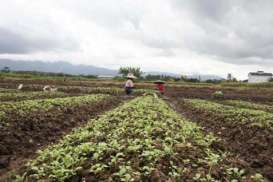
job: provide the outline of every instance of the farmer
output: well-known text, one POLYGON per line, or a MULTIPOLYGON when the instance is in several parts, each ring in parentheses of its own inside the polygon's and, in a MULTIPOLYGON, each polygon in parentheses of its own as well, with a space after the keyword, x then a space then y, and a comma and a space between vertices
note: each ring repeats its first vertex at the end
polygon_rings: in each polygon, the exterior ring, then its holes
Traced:
POLYGON ((156 84, 156 88, 163 96, 165 92, 165 84, 164 86, 165 82, 161 80, 158 80, 154 82, 156 84))
POLYGON ((137 78, 131 73, 130 72, 127 76, 127 80, 125 84, 125 91, 127 95, 130 95, 132 93, 134 86, 133 80, 137 78))
POLYGON ((18 88, 16 89, 21 90, 22 90, 24 85, 23 84, 19 84, 18 88))

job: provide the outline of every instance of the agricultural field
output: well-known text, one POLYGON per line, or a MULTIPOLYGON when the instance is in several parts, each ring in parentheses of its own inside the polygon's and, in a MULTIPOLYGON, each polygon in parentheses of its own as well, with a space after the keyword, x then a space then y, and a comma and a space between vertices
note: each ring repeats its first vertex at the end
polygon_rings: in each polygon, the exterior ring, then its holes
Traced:
POLYGON ((203 110, 206 112, 210 114, 220 115, 224 117, 225 119, 220 122, 224 121, 229 123, 236 124, 248 125, 249 127, 256 126, 265 129, 272 130, 273 132, 273 112, 267 112, 262 110, 266 110, 270 111, 270 106, 268 106, 257 104, 250 104, 249 102, 239 101, 224 101, 224 103, 230 104, 235 106, 233 106, 225 105, 210 101, 203 100, 197 99, 185 99, 184 102, 189 105, 198 110, 203 110), (248 107, 246 108, 243 107, 248 107))
POLYGON ((126 96, 121 82, 117 81, 77 80, 66 81, 60 80, 20 80, 9 82, 3 79, 0 85, 0 181, 34 181, 70 181, 74 182, 87 181, 236 181, 246 181, 261 182, 273 181, 273 95, 272 88, 240 87, 220 85, 168 84, 165 96, 155 92, 153 83, 143 82, 136 83, 136 88, 131 96, 126 96), (53 84, 58 88, 58 92, 42 92, 43 85, 53 84), (223 96, 219 98, 214 97, 214 93, 219 90, 223 91, 223 96), (24 89, 19 91, 15 89, 19 83, 24 83, 24 89))
POLYGON ((15 178, 19 181, 47 180, 54 181, 109 181, 154 181, 162 179, 166 180, 217 180, 217 177, 223 179, 229 180, 234 179, 250 179, 251 177, 244 173, 244 169, 240 169, 229 161, 229 155, 218 151, 212 148, 212 144, 218 140, 212 135, 204 135, 198 126, 175 113, 169 106, 160 99, 149 96, 137 98, 103 115, 98 119, 90 120, 86 126, 72 132, 72 134, 66 136, 58 143, 38 152, 38 156, 27 165, 26 170, 22 175, 15 178))
POLYGON ((179 99, 171 101, 175 108, 186 117, 202 126, 206 132, 214 133, 217 137, 221 138, 221 145, 228 150, 234 153, 239 159, 239 161, 243 161, 244 165, 258 171, 266 176, 272 181, 273 163, 273 140, 272 142, 273 113, 271 110, 272 106, 268 105, 247 102, 245 101, 218 100, 188 99, 179 99))
POLYGON ((223 102, 223 103, 227 105, 236 106, 242 108, 253 109, 266 111, 272 113, 273 113, 273 105, 258 104, 256 103, 250 102, 239 100, 227 100, 223 102))
POLYGON ((39 91, 41 92, 0 92, 0 100, 1 102, 8 101, 13 101, 28 100, 37 99, 50 98, 65 97, 69 96, 68 94, 61 92, 52 92, 46 93, 48 92, 43 92, 39 91))

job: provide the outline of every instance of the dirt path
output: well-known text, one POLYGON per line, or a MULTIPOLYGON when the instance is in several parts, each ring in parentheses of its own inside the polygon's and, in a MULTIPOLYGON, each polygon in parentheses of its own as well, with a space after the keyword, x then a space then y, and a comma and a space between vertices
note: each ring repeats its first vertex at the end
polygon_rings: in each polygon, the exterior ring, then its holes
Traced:
POLYGON ((235 157, 244 165, 246 169, 260 173, 264 175, 268 179, 273 181, 273 136, 272 132, 255 127, 251 127, 244 125, 233 124, 226 122, 224 117, 216 113, 212 114, 201 110, 195 109, 191 107, 182 101, 182 99, 170 98, 164 98, 176 111, 180 113, 188 119, 192 121, 197 123, 204 128, 205 132, 212 132, 216 136, 221 139, 220 144, 226 151, 230 151, 236 155, 235 157))
POLYGON ((43 148, 48 145, 56 142, 63 136, 68 133, 74 128, 79 127, 85 124, 90 119, 95 117, 104 112, 112 109, 116 107, 128 98, 118 97, 114 98, 105 100, 97 103, 93 105, 82 105, 78 107, 70 108, 62 111, 58 110, 53 110, 49 112, 38 112, 32 113, 26 118, 16 118, 18 117, 11 118, 10 126, 2 128, 0 128, 0 177, 0 181, 11 171, 21 168, 25 162, 34 155, 36 150, 43 148))

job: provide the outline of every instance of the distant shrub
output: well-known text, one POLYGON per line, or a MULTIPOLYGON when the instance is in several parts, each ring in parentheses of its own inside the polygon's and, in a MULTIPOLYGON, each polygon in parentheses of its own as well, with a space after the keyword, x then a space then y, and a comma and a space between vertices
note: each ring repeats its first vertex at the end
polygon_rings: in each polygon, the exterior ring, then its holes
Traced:
POLYGON ((270 82, 260 83, 249 83, 242 81, 244 82, 229 82, 229 83, 227 82, 221 83, 221 86, 226 87, 235 87, 240 88, 238 87, 243 88, 271 88, 273 87, 273 83, 269 81, 270 82))
POLYGON ((205 81, 205 83, 209 83, 218 84, 222 82, 222 80, 213 79, 209 79, 205 81))
POLYGON ((224 97, 224 93, 221 91, 215 91, 212 95, 213 98, 216 99, 223 99, 224 97))

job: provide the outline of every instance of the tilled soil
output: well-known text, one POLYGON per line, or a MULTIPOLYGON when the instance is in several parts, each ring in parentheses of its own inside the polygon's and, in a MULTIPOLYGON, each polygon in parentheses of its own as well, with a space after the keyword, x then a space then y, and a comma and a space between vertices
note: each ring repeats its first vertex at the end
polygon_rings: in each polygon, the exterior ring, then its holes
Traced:
POLYGON ((273 136, 272 131, 267 130, 252 126, 247 125, 243 125, 234 124, 229 122, 225 122, 225 117, 219 114, 215 113, 210 113, 203 110, 197 109, 190 106, 185 103, 180 99, 167 99, 175 109, 182 114, 187 118, 199 124, 204 128, 206 132, 212 132, 216 136, 223 140, 219 143, 227 150, 233 152, 244 165, 248 169, 258 172, 264 175, 268 179, 273 181, 273 136))
POLYGON ((11 170, 19 168, 25 160, 35 154, 35 151, 47 145, 55 142, 63 136, 74 128, 85 124, 88 120, 97 116, 104 111, 112 109, 120 104, 124 98, 120 97, 117 97, 109 99, 93 104, 89 105, 83 105, 75 107, 72 107, 60 110, 54 109, 46 112, 42 111, 30 113, 30 114, 24 117, 19 117, 15 114, 10 117, 8 126, 0 125, 0 175, 3 175, 11 170))
MULTIPOLYGON (((231 160, 234 158, 227 158, 210 168, 210 166, 204 163, 198 163, 199 159, 204 159, 207 155, 201 147, 197 145, 194 145, 190 147, 184 146, 175 146, 175 151, 179 157, 173 158, 168 157, 164 157, 158 161, 156 166, 151 175, 147 176, 142 176, 134 180, 136 181, 159 182, 171 181, 175 181, 192 182, 196 174, 199 174, 203 176, 210 173, 213 178, 220 181, 230 181, 226 173, 225 169, 233 166, 240 167, 244 167, 239 161, 231 160), (178 166, 183 166, 186 170, 184 171, 182 176, 175 180, 170 180, 169 172, 172 167, 170 161, 174 161, 174 164, 178 166), (188 160, 190 162, 184 162, 188 160)), ((84 166, 82 170, 78 172, 78 174, 72 177, 68 181, 78 182, 85 181, 91 182, 104 181, 120 181, 113 173, 118 170, 119 166, 112 168, 100 175, 97 175, 91 172, 90 173, 90 168, 93 166, 87 162, 84 166)), ((139 161, 139 156, 130 155, 126 155, 126 160, 132 162, 135 168, 143 167, 144 163, 139 161)), ((215 150, 219 151, 219 147, 216 145, 215 150)), ((248 175, 246 180, 251 180, 248 175)))
MULTIPOLYGON (((222 91, 224 94, 224 99, 238 99, 242 100, 258 102, 263 103, 273 103, 273 88, 253 88, 233 87, 235 88, 227 87, 223 87, 201 86, 178 86, 169 84, 171 85, 166 85, 166 95, 173 97, 194 98, 208 99, 212 98, 213 93, 217 91, 222 91)), ((124 82, 86 81, 74 81, 70 80, 68 81, 58 80, 52 81, 54 80, 8 80, 0 80, 0 87, 10 89, 16 89, 20 83, 24 84, 23 90, 30 91, 41 91, 45 85, 55 85, 61 91, 69 93, 86 93, 83 91, 89 88, 104 87, 108 87, 123 88, 124 82)), ((144 83, 140 82, 135 84, 136 88, 154 89, 155 87, 153 83, 144 83)))
MULTIPOLYGON (((23 88, 28 85, 29 86, 33 86, 35 90, 36 89, 40 88, 35 86, 43 85, 41 86, 48 85, 66 86, 91 87, 114 87, 123 88, 124 86, 124 81, 118 81, 108 80, 110 81, 96 80, 69 80, 41 80, 21 79, 11 79, 7 78, 3 79, 0 78, 0 87, 5 88, 15 89, 17 88, 19 84, 24 84, 23 88)), ((137 83, 134 85, 138 88, 154 88, 154 84, 153 83, 149 83, 139 82, 141 83, 137 83)))
POLYGON ((204 87, 200 88, 196 87, 181 87, 177 88, 171 87, 167 89, 166 93, 169 97, 182 98, 196 98, 207 99, 211 99, 214 92, 220 90, 222 91, 224 95, 224 99, 238 99, 242 100, 258 102, 265 103, 273 103, 273 91, 269 89, 259 89, 255 88, 247 89, 240 89, 226 88, 218 89, 220 88, 204 87))

